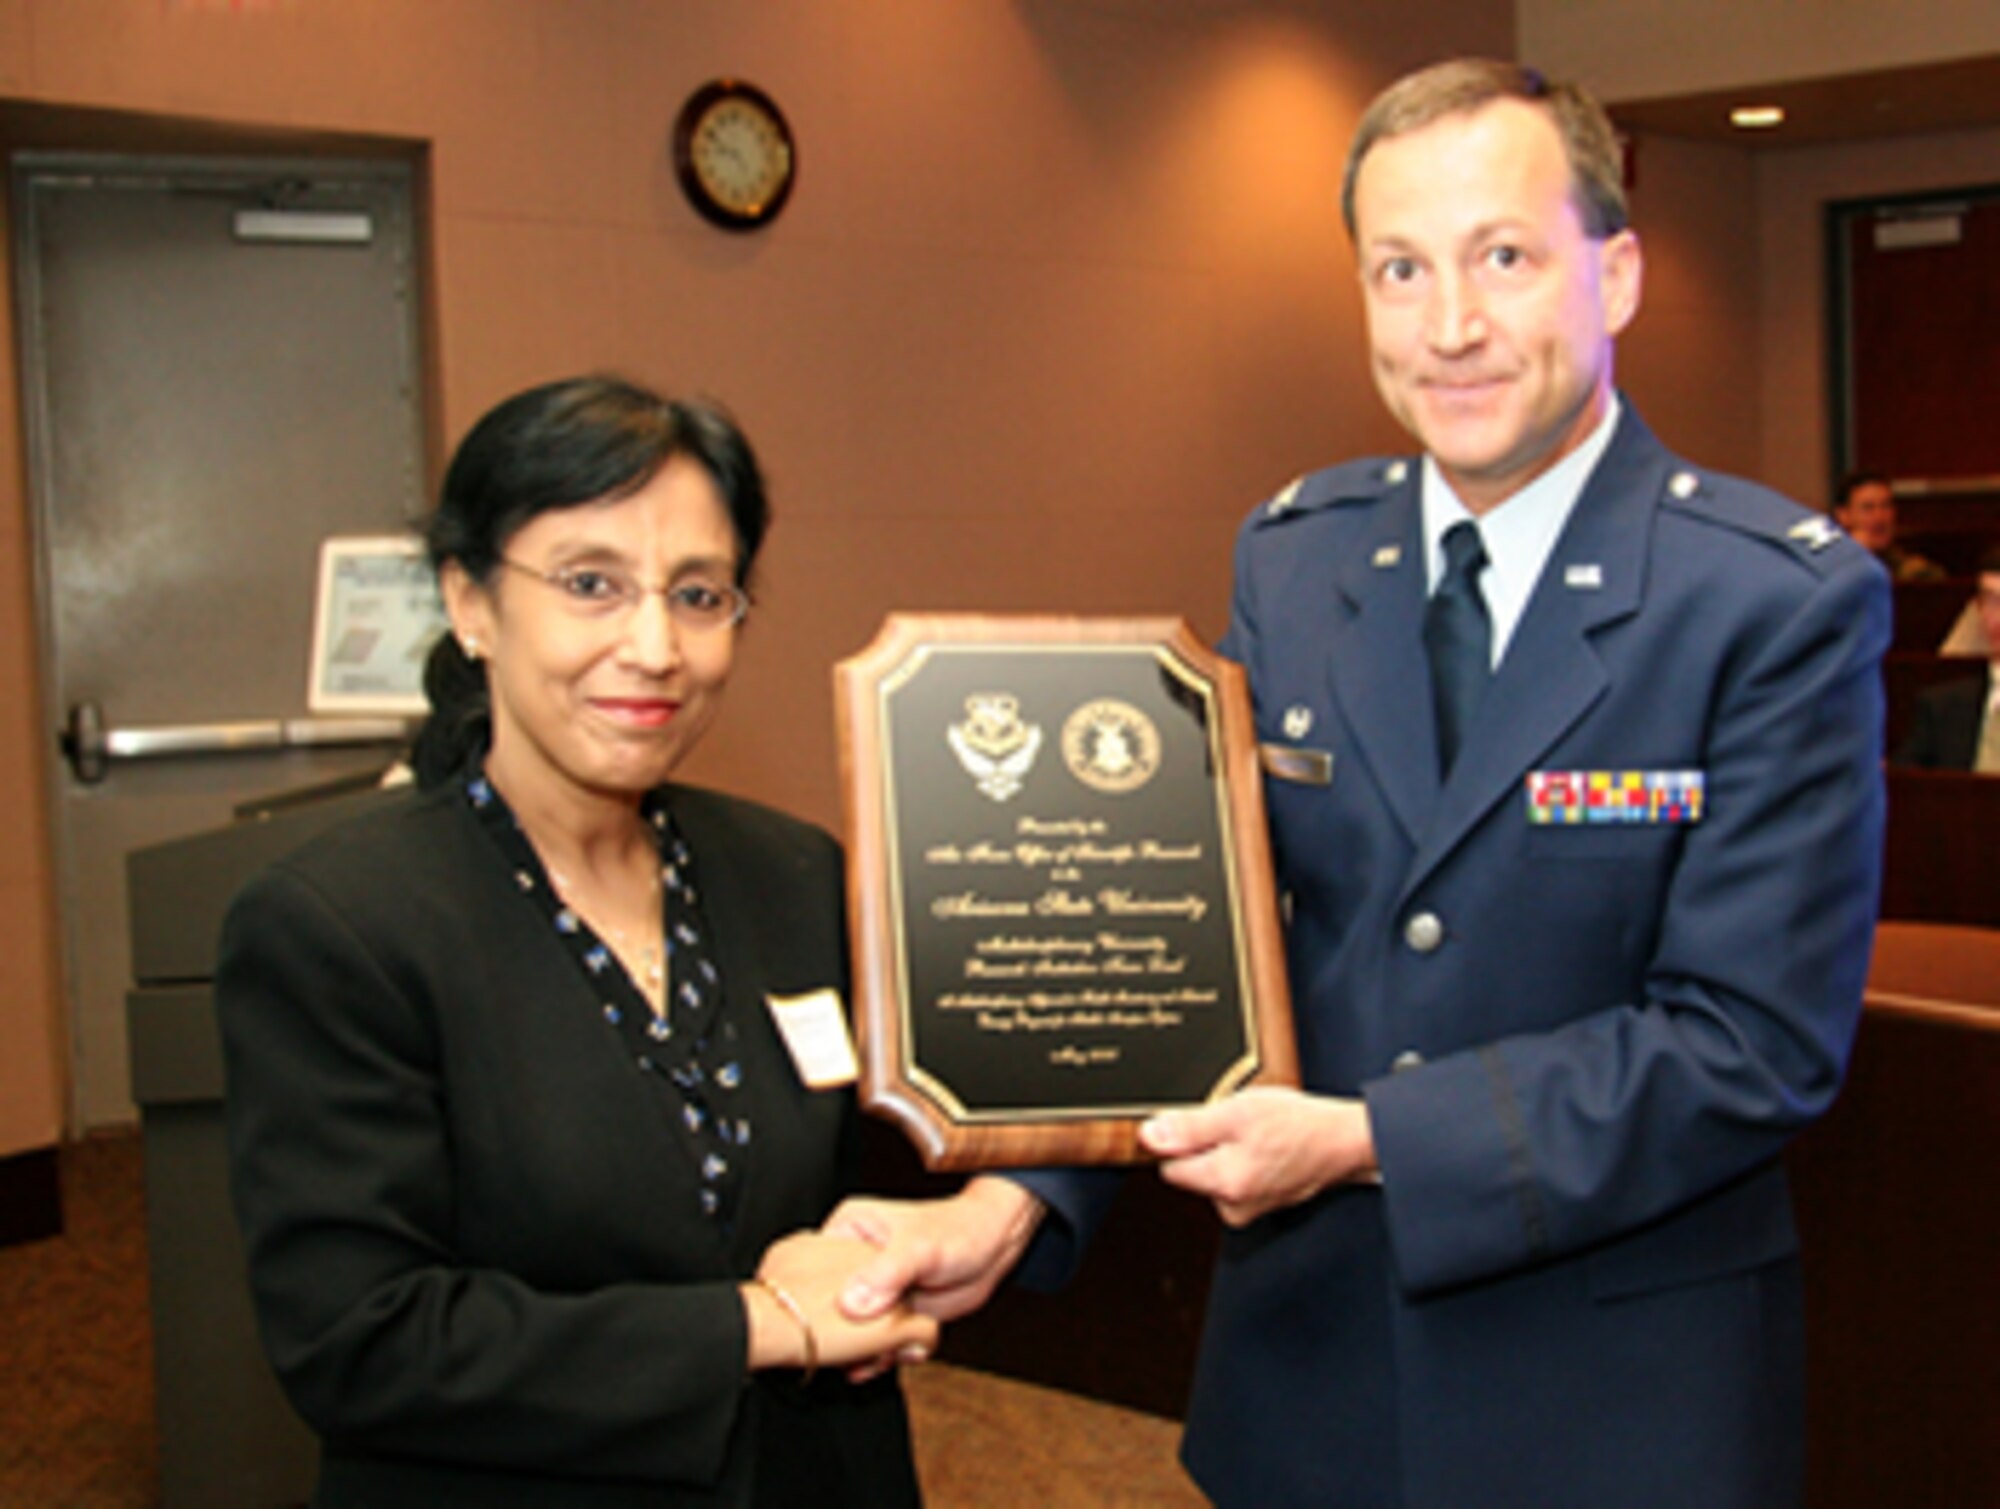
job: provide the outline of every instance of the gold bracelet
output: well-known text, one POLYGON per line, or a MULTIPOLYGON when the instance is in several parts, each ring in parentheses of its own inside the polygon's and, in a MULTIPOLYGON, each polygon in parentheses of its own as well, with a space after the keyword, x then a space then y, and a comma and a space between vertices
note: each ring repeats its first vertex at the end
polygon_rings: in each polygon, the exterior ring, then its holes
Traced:
POLYGON ((800 1386, 811 1382, 818 1366, 818 1347, 815 1332, 802 1307, 790 1293, 776 1283, 760 1275, 753 1275, 751 1281, 768 1293, 777 1305, 800 1327, 804 1342, 804 1361, 801 1368, 800 1386))

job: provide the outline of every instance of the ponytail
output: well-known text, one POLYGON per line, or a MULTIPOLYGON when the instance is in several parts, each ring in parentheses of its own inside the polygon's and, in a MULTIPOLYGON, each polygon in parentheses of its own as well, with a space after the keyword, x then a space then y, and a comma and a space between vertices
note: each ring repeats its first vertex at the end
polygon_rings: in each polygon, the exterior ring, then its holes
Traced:
POLYGON ((418 787, 430 788, 452 778, 487 748, 491 740, 491 707, 485 665, 466 655, 456 636, 446 631, 433 646, 424 665, 423 685, 431 710, 412 746, 409 759, 418 787))

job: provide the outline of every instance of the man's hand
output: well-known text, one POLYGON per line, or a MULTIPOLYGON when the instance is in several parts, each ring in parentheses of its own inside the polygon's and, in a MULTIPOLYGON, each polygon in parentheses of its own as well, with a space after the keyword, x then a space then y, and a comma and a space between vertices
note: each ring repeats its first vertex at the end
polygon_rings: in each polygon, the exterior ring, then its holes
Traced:
MULTIPOLYGON (((821 1229, 826 1235, 856 1238, 877 1250, 873 1258, 854 1272, 839 1296, 842 1313, 858 1323, 868 1322, 903 1304, 918 1316, 952 1321, 981 1307, 1024 1252, 1046 1210, 1040 1199, 1012 1181, 983 1175, 970 1181, 957 1195, 945 1199, 908 1201, 856 1198, 842 1202, 821 1229)), ((850 1381, 864 1382, 905 1358, 886 1353, 849 1369, 850 1381)))
POLYGON ((886 1306, 873 1316, 858 1320, 845 1314, 836 1303, 848 1277, 868 1256, 868 1249, 856 1241, 823 1232, 799 1231, 779 1240, 766 1250, 758 1266, 756 1282, 740 1286, 748 1330, 748 1364, 752 1368, 828 1365, 845 1368, 887 1357, 921 1359, 936 1348, 938 1323, 903 1306, 886 1306))
POLYGON ((851 1277, 841 1296, 841 1308, 854 1320, 867 1320, 906 1300, 916 1313, 952 1321, 979 1308, 1016 1263, 1041 1221, 1045 1209, 1038 1197, 1009 1180, 984 1175, 969 1182, 957 1195, 944 1199, 905 1201, 859 1198, 843 1201, 821 1229, 829 1234, 859 1238, 879 1251, 851 1277))
POLYGON ((1254 1087, 1199 1109, 1164 1112, 1151 1118, 1139 1129, 1143 1146, 1162 1158, 1161 1175, 1169 1182, 1212 1199, 1225 1223, 1238 1228, 1274 1210, 1306 1201, 1336 1183, 1372 1178, 1376 1172, 1375 1152, 1365 1104, 1358 1099, 1318 1096, 1287 1089, 1254 1087))

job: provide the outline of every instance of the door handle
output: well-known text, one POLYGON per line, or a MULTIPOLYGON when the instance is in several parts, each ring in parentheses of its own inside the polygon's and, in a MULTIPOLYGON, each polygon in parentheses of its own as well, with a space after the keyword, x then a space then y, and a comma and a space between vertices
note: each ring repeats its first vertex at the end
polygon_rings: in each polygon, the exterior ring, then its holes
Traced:
POLYGON ((112 761, 229 754, 292 749, 346 747, 407 742, 410 732, 407 721, 399 718, 322 718, 276 719, 109 729, 98 704, 87 701, 73 705, 58 741, 78 780, 86 785, 102 781, 112 761))

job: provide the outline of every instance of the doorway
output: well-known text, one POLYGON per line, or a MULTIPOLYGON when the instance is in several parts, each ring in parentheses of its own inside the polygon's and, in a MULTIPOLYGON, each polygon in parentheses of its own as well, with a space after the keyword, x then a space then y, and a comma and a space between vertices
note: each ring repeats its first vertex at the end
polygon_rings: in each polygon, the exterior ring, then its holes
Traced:
POLYGON ((20 153, 12 161, 23 400, 34 526, 44 718, 73 758, 53 766, 50 796, 69 1023, 71 1132, 133 1121, 124 1009, 131 982, 124 858, 134 849, 228 823, 238 808, 270 794, 358 775, 393 758, 399 726, 310 719, 306 703, 318 546, 326 535, 396 532, 421 512, 425 476, 412 172, 399 162, 20 153))
POLYGON ((2000 476, 2000 431, 1992 424, 1991 400, 2000 384, 2000 186, 1991 185, 1908 196, 1836 203, 1827 210, 1832 268, 1835 474, 1859 468, 1911 480, 1992 482, 2000 476))

